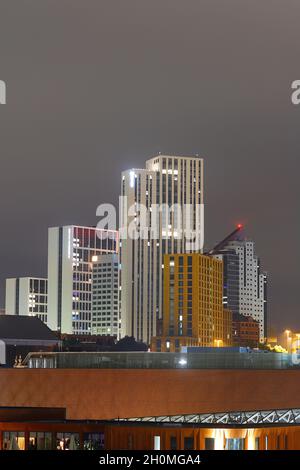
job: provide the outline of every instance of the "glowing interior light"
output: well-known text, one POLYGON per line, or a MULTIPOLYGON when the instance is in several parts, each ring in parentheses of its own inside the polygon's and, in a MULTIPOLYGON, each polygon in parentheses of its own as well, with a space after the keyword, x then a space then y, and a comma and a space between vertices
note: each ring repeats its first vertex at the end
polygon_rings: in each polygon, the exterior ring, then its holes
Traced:
POLYGON ((135 175, 134 171, 130 171, 130 187, 132 188, 134 187, 135 179, 135 175))

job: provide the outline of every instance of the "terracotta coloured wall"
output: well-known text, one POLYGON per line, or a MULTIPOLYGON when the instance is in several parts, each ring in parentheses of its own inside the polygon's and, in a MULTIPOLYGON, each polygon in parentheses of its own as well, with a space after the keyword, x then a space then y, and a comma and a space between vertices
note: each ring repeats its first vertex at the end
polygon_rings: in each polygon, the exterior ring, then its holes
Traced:
POLYGON ((168 428, 148 426, 141 427, 118 425, 120 426, 111 426, 107 425, 105 429, 106 448, 111 450, 128 449, 137 450, 154 449, 154 436, 160 436, 161 444, 161 450, 171 450, 171 437, 176 438, 177 450, 184 450, 184 438, 188 437, 193 438, 194 446, 194 450, 201 450, 205 449, 205 438, 214 438, 217 451, 225 449, 226 438, 245 438, 245 450, 255 450, 255 439, 258 438, 259 442, 259 450, 266 450, 266 435, 268 438, 268 450, 300 450, 300 431, 299 427, 293 426, 251 429, 231 429, 187 428, 176 428, 168 427, 168 428))
POLYGON ((68 419, 111 419, 119 417, 128 417, 213 412, 223 411, 292 408, 300 408, 300 370, 158 370, 138 370, 34 369, 0 369, 0 406, 66 407, 68 419))

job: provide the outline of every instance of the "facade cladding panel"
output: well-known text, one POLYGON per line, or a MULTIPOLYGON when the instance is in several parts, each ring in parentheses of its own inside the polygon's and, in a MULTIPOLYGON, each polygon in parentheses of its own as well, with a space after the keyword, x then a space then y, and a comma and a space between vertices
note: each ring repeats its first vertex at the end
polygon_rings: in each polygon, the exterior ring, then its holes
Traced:
POLYGON ((300 390, 299 370, 231 370, 209 369, 187 370, 177 369, 169 370, 147 369, 29 369, 8 369, 2 368, 0 376, 0 407, 31 407, 66 408, 66 420, 111 420, 121 417, 169 416, 181 414, 207 413, 244 410, 253 411, 266 409, 266 396, 268 396, 268 410, 298 409, 300 390), (112 399, 112 393, 118 400, 112 399), (102 387, 99 394, 99 383, 102 387), (284 383, 284 394, 281 390, 284 383))

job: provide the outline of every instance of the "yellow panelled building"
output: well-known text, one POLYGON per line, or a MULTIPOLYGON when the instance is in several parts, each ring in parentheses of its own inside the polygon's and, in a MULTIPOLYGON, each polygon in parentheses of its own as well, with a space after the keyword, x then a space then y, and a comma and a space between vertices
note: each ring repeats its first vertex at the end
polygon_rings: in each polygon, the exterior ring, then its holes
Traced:
POLYGON ((231 346, 232 332, 232 312, 223 308, 223 261, 197 253, 191 254, 170 254, 164 256, 164 302, 162 335, 152 338, 151 348, 153 351, 172 352, 180 351, 181 346, 205 346, 212 347, 231 346))

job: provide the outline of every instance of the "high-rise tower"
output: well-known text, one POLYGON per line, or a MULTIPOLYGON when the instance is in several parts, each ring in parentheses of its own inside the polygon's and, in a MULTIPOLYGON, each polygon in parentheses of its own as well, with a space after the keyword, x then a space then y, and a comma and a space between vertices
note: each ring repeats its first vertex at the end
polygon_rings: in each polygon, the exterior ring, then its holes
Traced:
POLYGON ((165 254, 174 253, 201 252, 203 244, 204 218, 203 213, 203 159, 178 156, 159 155, 147 161, 145 169, 133 169, 122 172, 121 193, 120 248, 121 276, 121 312, 122 336, 129 335, 149 344, 152 336, 159 335, 161 331, 163 308, 163 258, 165 254))
POLYGON ((118 232, 110 230, 99 230, 93 227, 65 226, 49 228, 48 237, 48 326, 53 330, 57 330, 63 333, 72 334, 91 334, 92 324, 92 282, 93 260, 95 256, 110 253, 116 253, 118 249, 118 232))
POLYGON ((223 302, 226 307, 232 310, 234 316, 238 314, 246 316, 250 316, 255 320, 259 322, 259 332, 260 342, 263 342, 267 335, 267 273, 262 271, 260 260, 255 252, 255 245, 253 241, 246 239, 243 228, 240 224, 234 231, 214 248, 208 253, 224 261, 224 281, 223 302))

